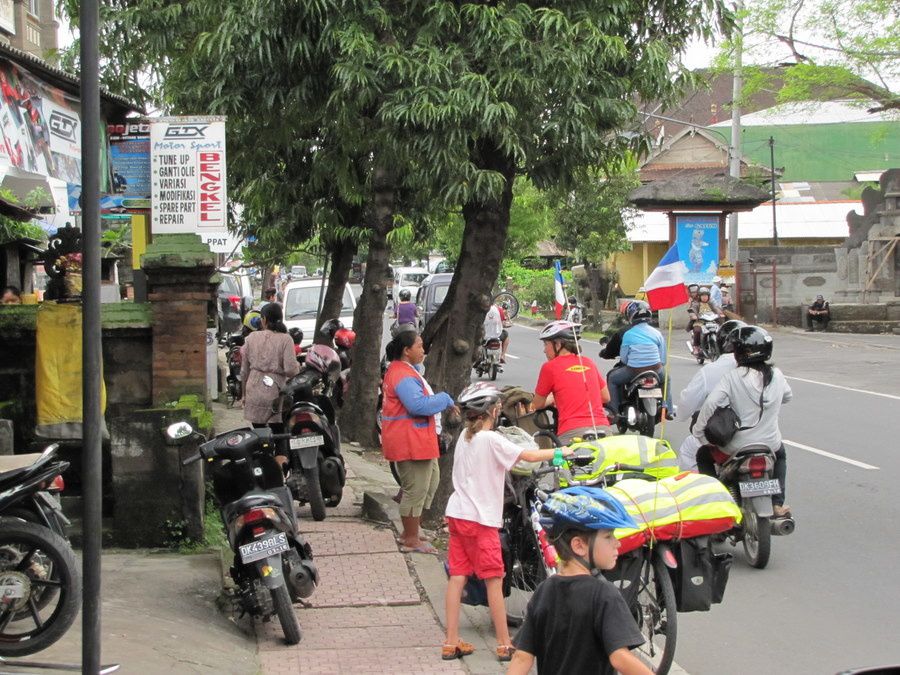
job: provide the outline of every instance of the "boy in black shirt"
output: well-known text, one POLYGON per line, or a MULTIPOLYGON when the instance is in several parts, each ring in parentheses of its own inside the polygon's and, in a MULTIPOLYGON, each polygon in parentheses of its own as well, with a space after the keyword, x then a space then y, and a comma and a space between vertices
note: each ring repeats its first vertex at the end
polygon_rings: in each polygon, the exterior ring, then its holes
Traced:
POLYGON ((506 675, 527 675, 536 657, 539 674, 599 673, 612 675, 617 671, 625 675, 652 675, 652 671, 630 651, 645 641, 619 591, 598 572, 615 567, 619 545, 613 531, 617 527, 637 527, 619 502, 602 489, 578 487, 559 491, 553 494, 543 508, 553 519, 551 535, 561 561, 559 572, 539 585, 528 605, 524 624, 514 639, 515 653, 506 675))

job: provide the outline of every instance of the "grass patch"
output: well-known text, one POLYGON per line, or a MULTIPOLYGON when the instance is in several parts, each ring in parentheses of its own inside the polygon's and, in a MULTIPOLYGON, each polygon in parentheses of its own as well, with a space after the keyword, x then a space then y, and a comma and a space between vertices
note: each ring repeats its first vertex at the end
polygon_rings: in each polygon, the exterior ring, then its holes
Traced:
POLYGON ((166 521, 165 526, 167 531, 166 546, 179 554, 193 554, 219 550, 230 550, 220 512, 213 497, 211 484, 207 483, 206 488, 205 513, 202 540, 198 541, 185 535, 186 521, 166 521))

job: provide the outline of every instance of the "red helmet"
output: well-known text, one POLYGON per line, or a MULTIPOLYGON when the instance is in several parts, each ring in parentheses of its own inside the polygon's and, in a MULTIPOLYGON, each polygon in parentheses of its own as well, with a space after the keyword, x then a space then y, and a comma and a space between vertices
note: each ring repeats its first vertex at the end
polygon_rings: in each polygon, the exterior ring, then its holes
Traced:
POLYGON ((353 347, 356 337, 356 333, 352 329, 340 328, 334 333, 334 341, 337 346, 347 349, 351 349, 353 347))
POLYGON ((329 378, 334 379, 340 374, 341 366, 340 358, 336 351, 326 345, 314 344, 308 350, 305 361, 306 365, 319 372, 329 378))

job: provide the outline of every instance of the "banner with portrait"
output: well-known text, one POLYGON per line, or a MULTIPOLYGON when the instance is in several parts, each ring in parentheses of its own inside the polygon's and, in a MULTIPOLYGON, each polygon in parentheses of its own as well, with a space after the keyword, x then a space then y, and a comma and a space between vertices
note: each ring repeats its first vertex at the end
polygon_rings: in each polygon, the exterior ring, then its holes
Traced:
POLYGON ((676 219, 676 244, 679 258, 685 267, 684 274, 685 283, 708 284, 718 272, 719 258, 719 214, 708 215, 704 214, 677 214, 676 219))

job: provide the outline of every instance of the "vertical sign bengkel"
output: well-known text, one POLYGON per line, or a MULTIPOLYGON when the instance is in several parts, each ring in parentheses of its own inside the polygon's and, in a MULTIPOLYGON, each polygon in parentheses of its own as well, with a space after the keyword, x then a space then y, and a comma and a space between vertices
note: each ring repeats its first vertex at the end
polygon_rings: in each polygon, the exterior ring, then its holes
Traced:
POLYGON ((152 206, 151 229, 152 233, 196 233, 202 235, 220 234, 227 237, 227 197, 226 174, 225 117, 164 117, 152 120, 150 127, 151 163, 151 194, 152 206))

